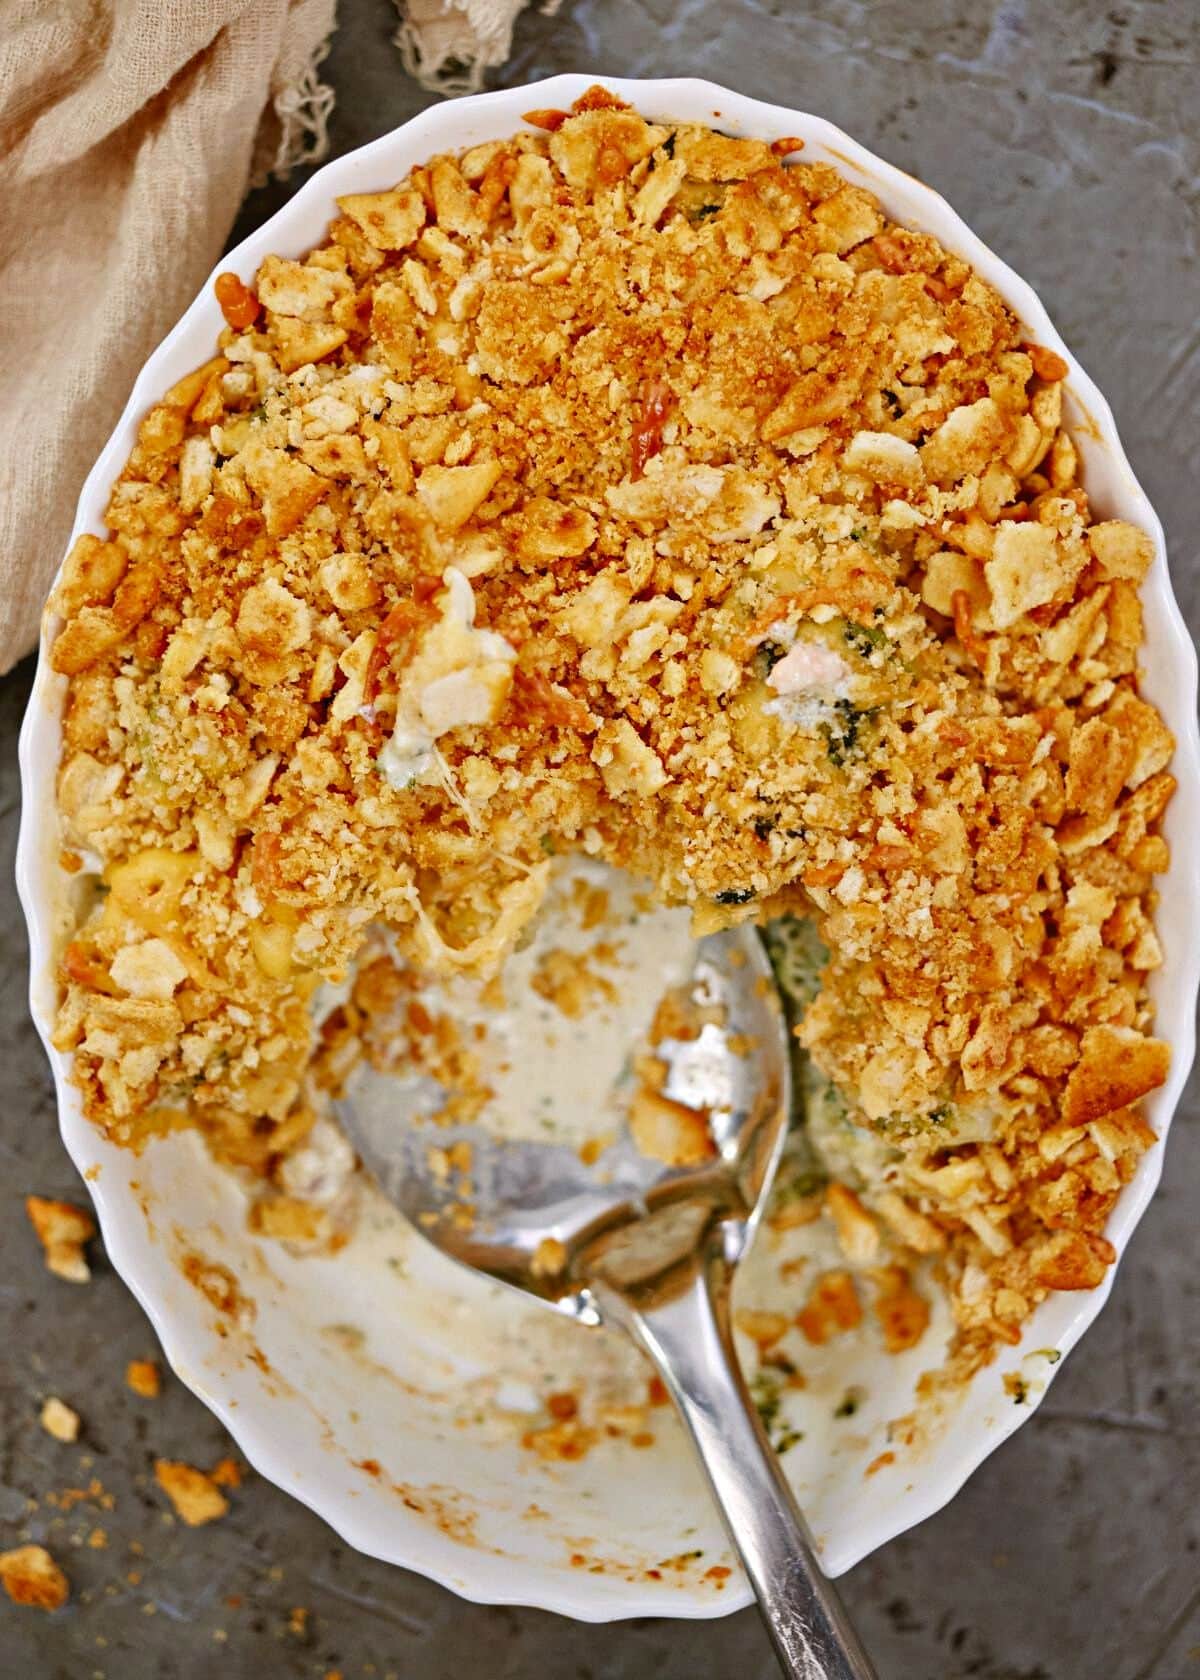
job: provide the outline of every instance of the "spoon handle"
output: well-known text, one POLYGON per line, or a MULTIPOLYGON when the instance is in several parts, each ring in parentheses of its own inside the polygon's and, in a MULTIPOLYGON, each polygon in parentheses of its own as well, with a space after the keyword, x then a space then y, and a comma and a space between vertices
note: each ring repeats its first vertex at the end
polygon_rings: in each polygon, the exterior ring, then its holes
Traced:
POLYGON ((597 1286, 606 1320, 620 1322, 652 1358, 689 1431, 729 1533, 754 1590, 783 1671, 792 1680, 877 1680, 876 1672, 852 1628, 836 1592, 821 1570, 810 1534, 764 1432, 742 1377, 731 1337, 729 1270, 720 1253, 694 1256, 694 1272, 685 1288, 651 1304, 637 1304, 603 1284, 597 1286))

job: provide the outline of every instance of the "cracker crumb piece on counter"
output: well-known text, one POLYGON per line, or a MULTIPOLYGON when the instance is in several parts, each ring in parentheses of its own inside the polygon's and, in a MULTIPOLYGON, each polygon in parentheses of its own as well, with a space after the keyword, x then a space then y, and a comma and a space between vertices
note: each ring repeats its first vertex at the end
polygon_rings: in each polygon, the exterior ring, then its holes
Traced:
POLYGON ((56 1397, 47 1397, 41 1409, 39 1420, 44 1431, 60 1442, 73 1443, 78 1439, 81 1423, 80 1415, 72 1408, 56 1397))
POLYGON ((115 1496, 105 1488, 98 1478, 92 1477, 86 1487, 71 1487, 46 1494, 46 1504, 65 1513, 70 1511, 77 1505, 84 1502, 93 1503, 102 1509, 112 1511, 115 1507, 115 1496))
POLYGON ((169 1499, 177 1515, 187 1526, 200 1526, 223 1517, 229 1509, 229 1503, 212 1476, 181 1461, 157 1459, 154 1465, 155 1478, 169 1499))
POLYGON ((69 1595, 69 1584, 66 1576, 43 1545, 28 1544, 0 1553, 0 1581, 12 1602, 51 1612, 57 1610, 67 1602, 69 1595))
POLYGON ((90 1212, 67 1202, 28 1195, 25 1204, 27 1215, 42 1246, 47 1269, 64 1280, 79 1283, 89 1281, 91 1275, 84 1247, 96 1234, 96 1224, 90 1212))
MULTIPOLYGON (((819 1343, 871 1316, 901 1353, 923 1326, 919 1292, 881 1281, 904 1255, 933 1256, 953 1311, 953 1380, 990 1361, 1051 1289, 1096 1287, 1113 1261, 1104 1226, 1154 1137, 1138 1106, 1169 1071, 1147 982, 1164 957, 1154 926, 1173 738, 1139 688, 1144 661, 1140 583, 1156 560, 1152 537, 1110 514, 1064 422, 1065 359, 1038 343, 964 257, 901 225, 833 167, 690 124, 653 124, 602 88, 508 140, 424 165, 385 192, 347 196, 321 247, 301 258, 271 256, 233 291, 215 354, 150 410, 111 494, 106 532, 75 543, 54 594, 64 622, 50 658, 68 684, 57 792, 64 854, 99 859, 102 881, 62 954, 56 1044, 72 1056, 85 1111, 112 1140, 138 1146, 152 1129, 193 1124, 219 1160, 262 1181, 251 1218, 264 1238, 336 1243, 341 1170, 317 1158, 332 1099, 390 1029, 422 1073, 453 1073, 442 1121, 474 1119, 486 1097, 470 1038, 419 1001, 423 985, 496 976, 539 914, 557 857, 582 851, 647 882, 659 901, 689 907, 697 934, 749 921, 808 923, 829 953, 794 1024, 831 1116, 815 1146, 830 1192, 780 1205, 774 1230, 827 1216, 846 1262, 800 1308, 801 1333, 819 1343), (312 1000, 349 978, 350 996, 320 1019, 312 1000), (388 942, 389 965, 357 964, 374 938, 388 942)), ((638 1111, 644 1134, 671 1159, 699 1159, 705 1139, 650 1083, 638 1111)), ((604 988, 561 956, 539 972, 542 994, 586 1019, 604 988)), ((79 1231, 51 1264, 86 1277, 79 1231)))
POLYGON ((209 1473, 212 1481, 219 1487, 236 1489, 241 1486, 244 1478, 243 1468, 236 1459, 227 1456, 219 1460, 209 1473))
POLYGON ((127 1365, 125 1375, 126 1386, 137 1395, 144 1398, 156 1398, 160 1395, 162 1387, 161 1369, 155 1360, 132 1360, 127 1365))

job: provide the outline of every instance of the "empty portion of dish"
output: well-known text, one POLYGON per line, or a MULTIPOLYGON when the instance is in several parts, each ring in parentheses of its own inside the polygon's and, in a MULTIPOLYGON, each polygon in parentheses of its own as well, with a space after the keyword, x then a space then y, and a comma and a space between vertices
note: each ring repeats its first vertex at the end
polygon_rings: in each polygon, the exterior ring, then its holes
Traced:
POLYGON ((1168 1048, 1152 1037, 1145 976, 1162 960, 1151 920, 1173 739, 1138 691, 1139 584, 1154 551, 1140 530, 1093 516, 1061 418, 1063 362, 1031 343, 995 292, 933 238, 892 225, 868 192, 776 145, 643 118, 597 88, 570 112, 531 113, 531 131, 432 162, 392 189, 341 199, 327 242, 302 261, 268 257, 251 287, 225 282, 218 353, 152 408, 110 501, 108 538, 81 537, 57 586, 54 667, 70 679, 59 786, 66 870, 98 878, 63 957, 58 1045, 73 1051, 88 1114, 134 1146, 158 1128, 199 1125, 219 1156, 265 1180, 255 1216, 266 1231, 326 1241, 330 1229, 288 1188, 290 1168, 370 1034, 373 1001, 422 976, 498 973, 540 908, 556 853, 584 851, 648 881, 701 932, 746 919, 806 918, 824 943, 797 1030, 813 1064, 813 1130, 843 1252, 886 1293, 906 1266, 937 1264, 959 1325, 950 1370, 969 1374, 1051 1289, 1094 1287, 1111 1261, 1105 1218, 1152 1136, 1135 1105, 1166 1076, 1168 1048), (345 980, 371 928, 387 927, 393 982, 376 962, 314 1026, 317 988, 345 980))

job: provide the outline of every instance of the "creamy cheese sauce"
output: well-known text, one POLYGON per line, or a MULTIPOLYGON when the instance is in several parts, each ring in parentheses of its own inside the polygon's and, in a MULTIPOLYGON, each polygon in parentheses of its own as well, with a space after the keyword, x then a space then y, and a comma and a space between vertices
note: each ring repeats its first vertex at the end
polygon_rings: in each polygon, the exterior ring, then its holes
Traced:
POLYGON ((573 856, 558 868, 528 945, 508 958, 497 988, 466 975, 427 984, 418 995, 431 1013, 448 1013, 468 1040, 480 1026, 484 1033, 477 1043, 481 1079, 493 1093, 478 1121, 492 1136, 579 1145, 615 1135, 624 1124, 632 1053, 644 1040, 663 993, 686 978, 693 949, 688 910, 655 905, 633 879, 595 860, 573 856), (541 991, 560 969, 579 1000, 578 1013, 569 1014, 541 991), (591 927, 584 926, 586 906, 594 917, 602 904, 604 912, 591 927))

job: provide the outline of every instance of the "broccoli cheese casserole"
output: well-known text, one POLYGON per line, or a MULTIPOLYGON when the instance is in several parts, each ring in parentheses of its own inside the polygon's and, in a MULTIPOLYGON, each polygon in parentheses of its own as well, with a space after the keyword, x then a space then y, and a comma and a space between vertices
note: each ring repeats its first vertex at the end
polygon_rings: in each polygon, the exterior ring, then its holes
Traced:
MULTIPOLYGON (((854 1321, 858 1291, 870 1291, 898 1347, 921 1333, 917 1268, 951 1296, 958 1372, 984 1362, 1050 1290, 1094 1287, 1113 1259, 1105 1219, 1152 1137, 1137 1102, 1167 1076, 1168 1048, 1153 1036, 1146 977, 1162 960, 1152 921, 1173 738, 1138 690, 1139 584, 1154 552, 1144 532, 1093 513, 1062 412, 1065 363, 1027 338, 994 289, 930 237, 892 224, 870 193, 795 149, 644 117, 598 88, 569 111, 530 112, 528 132, 430 161, 393 188, 341 198, 326 241, 301 260, 268 256, 250 285, 222 275, 220 344, 148 413, 107 507, 108 535, 80 537, 56 587, 53 667, 68 679, 59 796, 65 869, 94 882, 62 958, 57 1044, 72 1053, 87 1113, 118 1142, 187 1124, 256 1184, 254 1217, 264 1232, 314 1241, 324 1228, 289 1172, 381 1017, 428 975, 497 975, 537 914, 559 856, 586 853, 649 883, 661 902, 690 907, 698 933, 745 920, 776 924, 776 953, 815 952, 795 1028, 807 1059, 819 1188, 778 1216, 830 1219, 848 1265, 797 1308, 814 1341, 854 1321), (341 1001, 317 1007, 323 983, 342 983, 341 1001)), ((411 1024, 449 1063, 469 1052, 414 1003, 411 1024)))

